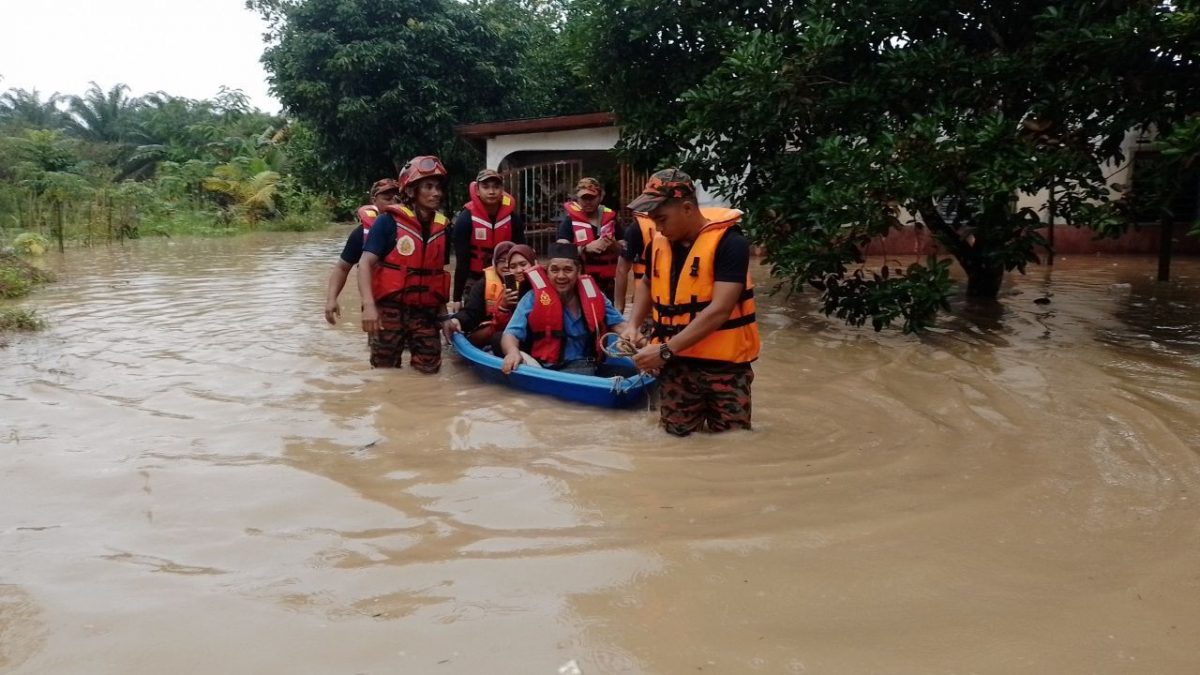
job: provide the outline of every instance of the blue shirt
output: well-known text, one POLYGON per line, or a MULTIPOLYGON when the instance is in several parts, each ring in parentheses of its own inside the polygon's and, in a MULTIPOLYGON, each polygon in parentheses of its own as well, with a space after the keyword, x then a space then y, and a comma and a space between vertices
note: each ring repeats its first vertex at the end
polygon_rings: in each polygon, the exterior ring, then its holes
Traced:
MULTIPOLYGON (((563 361, 571 361, 584 358, 592 351, 586 319, 582 315, 574 316, 564 307, 564 331, 566 338, 563 354, 563 361)), ((504 332, 513 336, 523 343, 528 337, 528 319, 533 307, 535 292, 527 292, 519 301, 504 332)), ((609 299, 605 296, 605 321, 610 328, 626 322, 624 317, 616 311, 609 299)))

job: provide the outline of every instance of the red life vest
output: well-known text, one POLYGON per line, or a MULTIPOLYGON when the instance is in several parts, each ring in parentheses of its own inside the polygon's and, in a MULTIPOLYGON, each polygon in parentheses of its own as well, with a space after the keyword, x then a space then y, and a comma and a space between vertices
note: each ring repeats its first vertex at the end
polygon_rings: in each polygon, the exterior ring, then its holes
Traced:
MULTIPOLYGON (((543 267, 535 267, 525 273, 530 283, 533 300, 532 309, 528 318, 528 338, 524 346, 526 351, 544 365, 551 368, 561 366, 567 337, 564 327, 566 309, 543 267)), ((605 298, 596 281, 587 275, 581 275, 576 286, 581 309, 594 345, 595 358, 602 359, 604 352, 598 343, 607 330, 605 298)))
POLYGON ((361 226, 363 230, 363 242, 365 243, 371 227, 378 216, 378 211, 374 205, 365 205, 358 208, 356 214, 361 226))
MULTIPOLYGON (((565 211, 571 219, 575 246, 583 247, 601 237, 617 238, 616 228, 617 212, 600 205, 601 223, 598 234, 589 217, 576 201, 569 201, 564 204, 565 211)), ((616 246, 601 254, 583 253, 584 271, 595 278, 605 282, 615 279, 619 252, 616 246)))
POLYGON ((470 215, 472 220, 470 272, 478 274, 493 264, 494 249, 500 242, 512 240, 512 216, 515 209, 515 200, 507 191, 503 194, 494 223, 490 218, 487 209, 477 196, 477 183, 472 182, 469 187, 470 200, 463 207, 470 215))
POLYGON ((393 300, 410 307, 437 309, 449 300, 450 276, 445 269, 447 219, 440 212, 435 215, 427 238, 422 236, 422 227, 413 210, 401 205, 389 205, 383 210, 392 215, 396 222, 397 245, 379 263, 375 269, 372 281, 372 294, 376 301, 393 300))

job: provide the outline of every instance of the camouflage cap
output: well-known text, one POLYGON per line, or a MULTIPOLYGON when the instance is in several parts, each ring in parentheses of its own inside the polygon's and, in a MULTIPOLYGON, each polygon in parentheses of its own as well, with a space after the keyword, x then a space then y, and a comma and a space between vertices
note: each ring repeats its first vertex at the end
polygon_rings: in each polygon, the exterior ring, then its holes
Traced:
POLYGON ((478 173, 474 182, 481 183, 487 180, 492 180, 503 181, 502 175, 497 171, 493 169, 487 169, 485 168, 478 173))
POLYGON ((640 196, 628 204, 628 208, 635 213, 648 213, 666 201, 672 199, 683 199, 695 195, 696 189, 693 181, 689 176, 676 168, 669 168, 654 173, 647 182, 640 196))
POLYGON ((385 178, 375 182, 370 189, 369 196, 373 198, 382 192, 393 191, 399 192, 400 187, 398 183, 395 179, 385 178))
POLYGON ((603 191, 601 184, 596 178, 588 177, 584 177, 579 180, 576 186, 576 195, 590 194, 598 197, 603 191))

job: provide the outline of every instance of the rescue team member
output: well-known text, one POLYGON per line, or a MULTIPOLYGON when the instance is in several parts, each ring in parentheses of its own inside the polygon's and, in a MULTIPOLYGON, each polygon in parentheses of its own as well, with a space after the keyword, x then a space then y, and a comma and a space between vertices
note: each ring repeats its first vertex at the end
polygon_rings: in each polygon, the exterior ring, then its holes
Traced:
POLYGON ((595 279, 607 297, 613 298, 620 244, 617 238, 616 226, 617 212, 601 204, 604 193, 599 181, 594 178, 586 177, 577 182, 575 200, 564 203, 565 215, 560 223, 556 240, 561 243, 572 243, 577 246, 583 262, 583 272, 595 279))
POLYGON ((447 173, 439 158, 432 156, 417 156, 406 165, 400 176, 401 204, 387 206, 371 227, 361 260, 358 281, 363 300, 362 323, 364 331, 368 332, 372 367, 400 367, 403 349, 409 349, 411 367, 423 373, 437 373, 441 360, 441 342, 438 330, 438 314, 449 298, 450 277, 444 266, 449 263, 448 220, 439 211, 443 198, 447 173))
POLYGON ((454 283, 452 297, 453 302, 458 303, 469 293, 470 287, 483 278, 484 269, 492 264, 494 251, 498 244, 505 241, 521 244, 526 243, 524 219, 515 212, 516 205, 514 197, 504 190, 501 175, 495 170, 483 169, 469 187, 470 199, 454 220, 452 233, 455 258, 454 283))
POLYGON ((359 224, 348 236, 339 259, 335 264, 329 278, 325 306, 325 320, 334 326, 340 316, 340 308, 338 298, 345 285, 351 269, 358 263, 361 257, 365 240, 372 224, 381 211, 398 200, 399 188, 397 181, 387 178, 375 182, 369 192, 371 204, 362 206, 357 211, 359 224))
POLYGON ((503 334, 501 345, 504 356, 502 371, 508 375, 524 361, 522 351, 544 367, 585 374, 594 374, 596 365, 604 357, 600 340, 605 333, 620 331, 625 325, 623 318, 603 294, 595 280, 582 273, 577 249, 571 244, 556 243, 550 247, 548 267, 531 269, 526 273, 531 289, 521 297, 503 334))
POLYGON ((647 274, 636 288, 632 317, 622 336, 635 341, 636 329, 648 315, 654 323, 653 343, 637 351, 635 362, 640 369, 659 373, 661 422, 667 432, 681 437, 703 429, 714 432, 751 428, 751 386, 754 376, 750 363, 759 355, 760 341, 755 315, 753 284, 749 275, 750 244, 737 228, 742 212, 733 209, 699 209, 692 179, 675 168, 656 172, 629 208, 636 213, 646 212, 661 234, 653 240, 647 274))
POLYGON ((626 228, 617 267, 613 301, 618 311, 624 313, 626 305, 626 298, 628 291, 628 278, 631 270, 634 274, 635 284, 644 277, 651 244, 655 235, 655 224, 646 216, 637 216, 634 222, 626 228))
POLYGON ((491 348, 494 354, 500 354, 499 340, 523 291, 528 284, 524 279, 525 272, 534 266, 536 256, 532 248, 526 245, 516 245, 511 242, 502 242, 496 246, 493 266, 485 269, 484 283, 475 284, 465 299, 462 308, 442 326, 448 341, 455 331, 467 333, 470 342, 479 348, 491 348), (505 288, 504 276, 511 276, 517 289, 505 288))

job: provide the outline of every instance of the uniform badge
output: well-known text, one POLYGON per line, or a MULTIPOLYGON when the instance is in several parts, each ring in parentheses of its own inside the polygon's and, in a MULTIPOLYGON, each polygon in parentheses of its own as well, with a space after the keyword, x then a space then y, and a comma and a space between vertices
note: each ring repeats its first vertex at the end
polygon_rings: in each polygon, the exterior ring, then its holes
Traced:
POLYGON ((487 229, 480 227, 474 229, 475 235, 475 239, 480 240, 488 240, 487 229))
POLYGON ((547 291, 542 291, 539 295, 539 301, 542 305, 547 306, 552 303, 552 299, 550 295, 547 291))
POLYGON ((414 241, 411 237, 407 235, 398 240, 396 248, 400 254, 406 256, 410 255, 414 252, 416 247, 414 241))

